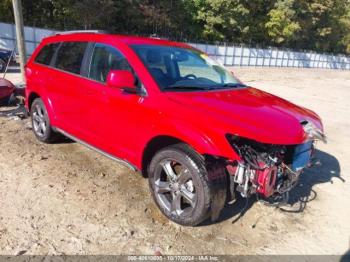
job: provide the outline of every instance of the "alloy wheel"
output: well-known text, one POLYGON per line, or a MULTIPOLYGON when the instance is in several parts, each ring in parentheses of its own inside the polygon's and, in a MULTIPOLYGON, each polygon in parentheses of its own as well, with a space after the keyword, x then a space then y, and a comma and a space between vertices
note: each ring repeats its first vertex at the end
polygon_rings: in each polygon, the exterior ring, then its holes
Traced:
POLYGON ((46 133, 47 129, 47 121, 45 115, 45 111, 43 107, 38 104, 36 104, 34 108, 33 115, 32 114, 33 120, 32 118, 33 126, 34 130, 36 134, 40 137, 44 137, 46 133))
POLYGON ((195 209, 197 200, 196 189, 192 176, 188 168, 184 165, 173 159, 165 159, 158 164, 155 174, 154 179, 154 188, 156 197, 160 205, 162 205, 167 211, 173 215, 181 217, 191 213, 195 209))

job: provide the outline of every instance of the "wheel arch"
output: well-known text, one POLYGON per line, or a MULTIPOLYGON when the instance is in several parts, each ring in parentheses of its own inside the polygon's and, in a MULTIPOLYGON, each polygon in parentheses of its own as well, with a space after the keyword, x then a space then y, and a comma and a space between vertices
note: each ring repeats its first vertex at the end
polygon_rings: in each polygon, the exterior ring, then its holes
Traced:
MULTIPOLYGON (((189 146, 200 155, 207 156, 211 156, 215 158, 230 159, 238 159, 237 155, 236 155, 231 147, 229 153, 222 150, 215 145, 212 140, 206 138, 201 136, 198 132, 188 132, 181 135, 174 135, 170 134, 162 135, 158 135, 150 139, 144 148, 140 161, 140 169, 144 177, 147 177, 147 169, 148 165, 155 154, 161 149, 174 144, 183 143, 189 146)), ((229 143, 225 141, 225 143, 229 143)))
POLYGON ((143 151, 142 157, 141 170, 142 176, 146 178, 148 176, 147 171, 148 165, 152 159, 155 154, 160 150, 165 147, 179 143, 183 143, 187 144, 187 143, 175 137, 167 135, 158 135, 160 136, 153 137, 147 144, 143 151))
POLYGON ((28 95, 27 93, 27 97, 26 106, 29 113, 30 113, 32 103, 33 103, 35 99, 40 98, 43 102, 45 106, 48 113, 48 115, 52 125, 54 126, 56 120, 54 112, 51 101, 44 96, 40 95, 40 93, 33 90, 28 95))
POLYGON ((35 99, 40 98, 42 97, 37 93, 33 91, 34 92, 32 92, 28 95, 28 99, 27 106, 29 111, 30 111, 32 103, 33 103, 35 99))

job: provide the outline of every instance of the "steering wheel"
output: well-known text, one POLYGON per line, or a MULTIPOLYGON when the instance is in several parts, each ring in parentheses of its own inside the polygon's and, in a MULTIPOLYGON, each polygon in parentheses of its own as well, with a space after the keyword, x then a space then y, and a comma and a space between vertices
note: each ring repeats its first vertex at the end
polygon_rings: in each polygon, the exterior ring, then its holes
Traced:
POLYGON ((193 74, 189 74, 183 77, 186 79, 197 79, 197 77, 193 74))

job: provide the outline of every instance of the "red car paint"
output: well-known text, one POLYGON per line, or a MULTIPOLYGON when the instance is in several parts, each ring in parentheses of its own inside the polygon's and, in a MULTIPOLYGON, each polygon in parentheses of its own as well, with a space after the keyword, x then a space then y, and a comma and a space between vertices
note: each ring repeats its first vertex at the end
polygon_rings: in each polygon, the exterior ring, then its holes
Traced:
POLYGON ((141 44, 172 46, 193 48, 185 44, 156 39, 100 34, 84 34, 76 34, 58 35, 44 39, 29 61, 26 68, 27 85, 26 94, 26 105, 28 109, 33 94, 41 97, 45 104, 53 126, 109 154, 125 160, 141 170, 143 155, 148 144, 157 137, 164 136, 175 138, 190 145, 199 153, 222 157, 235 161, 240 158, 235 152, 225 136, 227 134, 237 135, 265 143, 291 145, 304 143, 307 137, 300 123, 301 120, 309 120, 322 130, 322 124, 320 118, 312 111, 295 105, 285 100, 252 87, 228 90, 180 92, 161 91, 157 83, 130 45, 141 44), (34 58, 45 44, 64 41, 88 41, 108 44, 118 49, 126 58, 132 66, 147 90, 148 95, 144 97, 134 94, 130 94, 97 82, 35 63, 34 58))
POLYGON ((9 81, 5 79, 1 78, 0 79, 0 100, 9 97, 15 90, 15 86, 9 81))
POLYGON ((257 192, 264 196, 266 198, 270 197, 271 196, 275 193, 275 186, 277 178, 278 172, 276 165, 270 168, 264 169, 264 164, 260 164, 260 167, 264 170, 261 170, 257 171, 257 180, 259 187, 257 188, 257 192))

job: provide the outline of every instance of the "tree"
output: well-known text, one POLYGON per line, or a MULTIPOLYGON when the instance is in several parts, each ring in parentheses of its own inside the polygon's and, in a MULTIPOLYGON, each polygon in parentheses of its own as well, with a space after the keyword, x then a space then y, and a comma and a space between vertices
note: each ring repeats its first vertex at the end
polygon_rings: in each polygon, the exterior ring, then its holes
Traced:
POLYGON ((274 8, 268 13, 269 21, 265 25, 268 31, 267 32, 270 37, 274 43, 279 45, 283 43, 287 43, 293 39, 295 35, 301 28, 299 23, 296 18, 296 13, 293 8, 294 0, 280 0, 276 2, 276 3, 274 8))
POLYGON ((191 7, 194 21, 201 25, 202 29, 201 33, 201 37, 208 40, 217 40, 221 41, 228 40, 232 40, 236 36, 241 37, 247 30, 247 28, 243 22, 245 17, 249 15, 249 10, 245 8, 243 4, 238 0, 188 0, 187 5, 191 7))
POLYGON ((5 22, 13 23, 14 21, 13 15, 12 2, 11 0, 1 0, 0 3, 0 21, 5 22))
POLYGON ((94 26, 100 27, 106 23, 108 24, 108 18, 113 14, 114 8, 114 2, 111 0, 80 0, 76 1, 72 7, 72 13, 75 18, 80 21, 84 29, 90 29, 94 26))
MULTIPOLYGON (((350 54, 350 0, 197 0, 34 0, 22 0, 25 25, 61 30, 84 29, 103 29, 115 33, 120 33, 163 36, 172 39, 187 41, 203 41, 212 42, 223 41, 263 46, 270 45, 299 49, 308 49, 322 52, 345 53, 350 54)), ((0 0, 0 21, 13 23, 12 6, 11 0, 0 0)))
POLYGON ((345 50, 346 53, 350 54, 350 0, 346 1, 345 2, 346 5, 344 14, 339 18, 339 30, 341 31, 341 35, 339 43, 340 47, 339 49, 340 51, 345 50))

